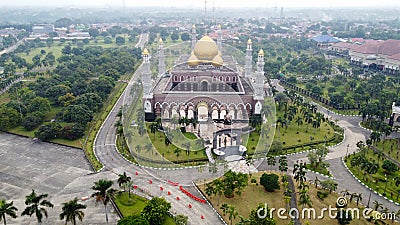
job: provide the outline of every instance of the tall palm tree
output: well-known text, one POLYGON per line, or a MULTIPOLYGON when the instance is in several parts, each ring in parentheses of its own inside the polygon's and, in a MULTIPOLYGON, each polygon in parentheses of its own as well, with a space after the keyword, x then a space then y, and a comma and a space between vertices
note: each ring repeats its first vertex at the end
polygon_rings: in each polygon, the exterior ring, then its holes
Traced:
POLYGON ((31 193, 32 194, 30 194, 26 196, 25 205, 28 205, 22 213, 21 216, 27 215, 31 216, 35 214, 39 225, 40 224, 42 223, 43 215, 47 218, 48 216, 47 210, 43 207, 49 207, 53 208, 55 206, 49 201, 45 199, 48 197, 48 194, 43 194, 37 195, 33 189, 31 193))
POLYGON ((236 210, 235 206, 233 205, 229 205, 228 207, 228 211, 230 222, 231 220, 231 225, 233 224, 233 219, 235 219, 237 217, 238 213, 236 210))
POLYGON ((0 221, 2 220, 4 221, 4 225, 6 225, 6 215, 10 216, 12 218, 16 218, 17 216, 15 212, 19 210, 14 206, 13 205, 13 201, 12 201, 9 203, 7 203, 5 199, 1 199, 3 200, 0 200, 0 221))
POLYGON ((95 185, 91 188, 96 191, 92 194, 92 197, 95 197, 96 203, 100 202, 103 203, 105 211, 106 221, 108 224, 107 204, 108 204, 115 193, 116 191, 110 187, 113 185, 113 181, 109 180, 101 179, 93 184, 95 185))
POLYGON ((174 150, 174 152, 177 158, 177 162, 181 151, 181 149, 177 148, 174 150))
POLYGON ((383 204, 378 202, 376 199, 373 203, 374 207, 375 212, 376 211, 380 208, 383 208, 383 204))
MULTIPOLYGON (((400 186, 400 177, 396 176, 395 178, 394 176, 395 186, 398 187, 400 186)), ((398 200, 400 192, 400 190, 398 190, 398 194, 396 200, 398 200)))
POLYGON ((78 203, 78 198, 74 198, 74 199, 67 202, 63 203, 62 212, 59 216, 60 216, 60 220, 64 220, 65 218, 65 223, 66 225, 69 221, 70 222, 74 225, 76 225, 76 217, 78 217, 79 221, 82 221, 84 217, 84 213, 82 210, 86 208, 87 206, 83 204, 78 203))
POLYGON ((117 181, 117 182, 119 186, 119 187, 124 186, 124 192, 125 190, 125 184, 129 182, 131 179, 131 178, 129 175, 128 177, 125 171, 123 174, 120 174, 118 175, 119 177, 117 181))

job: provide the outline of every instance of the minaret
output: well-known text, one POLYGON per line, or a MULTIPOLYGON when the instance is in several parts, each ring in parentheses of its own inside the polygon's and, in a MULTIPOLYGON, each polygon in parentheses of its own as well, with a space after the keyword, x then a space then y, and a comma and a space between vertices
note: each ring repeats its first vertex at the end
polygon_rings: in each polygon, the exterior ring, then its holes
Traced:
POLYGON ((217 44, 220 50, 222 49, 222 34, 221 25, 218 25, 218 29, 217 31, 218 35, 217 40, 217 44))
POLYGON ((145 97, 150 94, 151 86, 151 81, 150 62, 150 56, 148 51, 147 48, 145 48, 142 53, 143 61, 143 68, 142 77, 143 92, 143 96, 145 97))
POLYGON ((258 54, 257 68, 257 72, 263 72, 264 70, 264 53, 263 49, 260 49, 259 53, 258 54))
POLYGON ((196 33, 196 28, 195 24, 193 24, 192 29, 192 34, 191 32, 192 37, 191 46, 192 50, 193 50, 197 40, 196 33))
POLYGON ((159 53, 159 60, 158 69, 158 73, 162 75, 163 74, 164 74, 166 70, 165 65, 164 51, 163 46, 163 41, 161 37, 160 36, 159 43, 158 51, 159 53))
POLYGON ((263 99, 263 95, 264 77, 264 52, 261 48, 258 54, 257 69, 257 71, 255 76, 254 89, 254 93, 256 98, 259 99, 263 99))
POLYGON ((252 43, 251 39, 248 39, 247 44, 246 52, 245 69, 245 77, 251 77, 252 69, 252 43))

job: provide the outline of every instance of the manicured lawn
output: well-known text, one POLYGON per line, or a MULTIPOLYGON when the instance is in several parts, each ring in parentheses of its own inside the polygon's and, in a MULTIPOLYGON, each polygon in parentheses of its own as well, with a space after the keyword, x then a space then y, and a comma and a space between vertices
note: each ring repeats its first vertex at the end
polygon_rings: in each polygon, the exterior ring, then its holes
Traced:
POLYGON ((384 160, 385 160, 383 155, 379 160, 378 158, 378 154, 374 154, 372 150, 365 150, 365 152, 359 152, 355 154, 348 157, 346 164, 353 174, 365 184, 381 194, 385 193, 385 186, 386 188, 386 197, 400 203, 400 196, 399 198, 400 191, 399 187, 396 187, 395 183, 393 178, 400 176, 400 172, 398 171, 394 173, 385 176, 385 173, 381 166, 382 166, 384 160), (371 175, 363 171, 360 167, 351 165, 351 159, 357 155, 365 154, 365 157, 371 162, 379 163, 379 168, 377 173, 371 175))
POLYGON ((385 153, 387 154, 393 159, 400 161, 399 155, 400 153, 400 145, 399 140, 395 139, 385 139, 387 140, 383 140, 374 144, 377 148, 381 150, 385 153))
POLYGON ((115 202, 117 206, 121 212, 123 216, 136 215, 140 214, 146 205, 148 201, 148 200, 144 198, 137 195, 135 195, 131 193, 131 197, 130 199, 127 192, 124 192, 120 194, 117 194, 115 198, 115 202))
MULTIPOLYGON (((129 198, 129 196, 127 192, 122 192, 124 193, 117 194, 114 200, 117 206, 121 212, 124 217, 133 215, 137 215, 141 213, 141 212, 147 204, 148 200, 144 198, 137 195, 135 195, 131 193, 131 198, 129 198)), ((172 217, 168 216, 167 216, 164 221, 163 225, 175 225, 175 223, 172 217)))

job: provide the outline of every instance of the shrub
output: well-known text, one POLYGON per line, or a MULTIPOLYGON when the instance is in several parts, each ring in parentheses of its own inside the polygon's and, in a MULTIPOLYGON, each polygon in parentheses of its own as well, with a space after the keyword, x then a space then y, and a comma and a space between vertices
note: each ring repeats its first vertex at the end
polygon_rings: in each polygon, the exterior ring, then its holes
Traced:
POLYGON ((260 184, 264 186, 265 190, 269 192, 273 192, 274 190, 278 190, 280 189, 279 180, 279 176, 275 174, 268 174, 264 173, 260 178, 260 184))

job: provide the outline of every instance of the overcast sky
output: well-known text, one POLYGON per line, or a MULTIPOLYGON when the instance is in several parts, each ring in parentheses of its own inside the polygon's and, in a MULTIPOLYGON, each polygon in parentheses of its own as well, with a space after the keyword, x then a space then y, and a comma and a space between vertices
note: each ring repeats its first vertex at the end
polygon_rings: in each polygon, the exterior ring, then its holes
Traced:
MULTIPOLYGON (((276 7, 346 7, 400 7, 400 1, 396 0, 278 0, 207 0, 207 8, 211 9, 213 5, 217 8, 222 7, 276 7)), ((0 6, 85 6, 108 7, 112 6, 117 7, 123 6, 124 3, 126 7, 138 6, 159 6, 168 7, 172 6, 175 7, 204 7, 204 0, 0 0, 0 6)))

